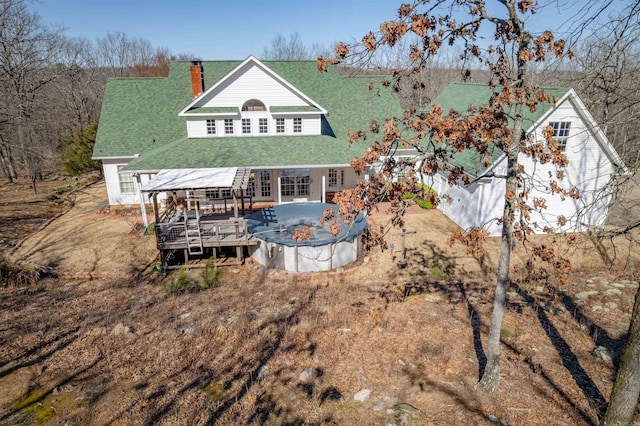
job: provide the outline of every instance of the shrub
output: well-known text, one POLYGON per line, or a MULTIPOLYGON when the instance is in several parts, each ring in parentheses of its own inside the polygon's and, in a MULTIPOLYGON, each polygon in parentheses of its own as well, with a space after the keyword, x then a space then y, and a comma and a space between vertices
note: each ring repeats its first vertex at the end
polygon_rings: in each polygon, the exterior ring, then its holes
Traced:
POLYGON ((68 173, 73 176, 93 171, 97 171, 101 170, 100 162, 91 159, 93 152, 98 125, 95 124, 85 129, 77 137, 63 138, 60 142, 64 152, 64 170, 68 173))
POLYGON ((444 269, 440 266, 438 262, 434 262, 430 269, 430 274, 433 279, 438 280, 444 281, 448 280, 448 275, 444 269))
POLYGON ((200 273, 202 280, 202 284, 204 289, 211 287, 217 284, 222 275, 222 270, 215 267, 212 259, 209 259, 206 263, 205 268, 201 269, 200 273))
POLYGON ((199 279, 189 276, 184 269, 179 269, 177 273, 173 279, 166 281, 163 287, 164 291, 169 294, 181 295, 187 293, 195 293, 209 288, 215 286, 218 282, 222 274, 222 270, 216 268, 211 258, 200 271, 200 275, 199 279))
POLYGON ((39 275, 39 271, 34 268, 25 267, 6 260, 0 254, 0 288, 15 288, 32 286, 38 282, 39 275))
POLYGON ((432 188, 425 184, 422 184, 423 190, 421 194, 409 193, 403 194, 402 199, 410 199, 414 201, 417 205, 426 210, 434 208, 430 200, 430 194, 437 194, 432 188))

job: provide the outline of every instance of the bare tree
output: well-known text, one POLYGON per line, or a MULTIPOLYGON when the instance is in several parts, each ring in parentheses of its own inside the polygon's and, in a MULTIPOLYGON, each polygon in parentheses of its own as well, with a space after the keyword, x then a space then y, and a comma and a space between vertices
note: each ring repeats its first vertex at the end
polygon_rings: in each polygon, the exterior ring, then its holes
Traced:
POLYGON ((37 14, 29 12, 23 0, 2 0, 0 12, 0 119, 2 127, 4 146, 0 153, 3 157, 3 164, 10 164, 14 155, 17 151, 22 166, 30 178, 34 181, 41 176, 42 159, 52 153, 51 139, 38 137, 37 130, 41 123, 42 117, 34 114, 36 104, 43 88, 57 77, 53 67, 59 56, 63 39, 61 30, 51 30, 43 26, 37 14))
POLYGON ((308 48, 301 39, 301 38, 298 32, 291 34, 288 39, 284 35, 279 34, 271 41, 269 46, 264 48, 262 55, 262 59, 269 60, 289 61, 292 60, 311 60, 317 58, 317 52, 314 57, 314 50, 318 49, 318 45, 314 45, 312 48, 308 48))
POLYGON ((584 96, 588 107, 625 161, 628 166, 636 166, 640 160, 640 129, 636 124, 640 116, 640 48, 640 3, 633 3, 618 15, 613 17, 602 26, 593 31, 584 41, 577 43, 576 56, 578 72, 572 73, 562 73, 563 80, 574 87, 584 96))
POLYGON ((131 37, 121 32, 108 33, 105 37, 96 40, 96 53, 97 65, 106 69, 109 77, 121 77, 136 76, 135 69, 143 69, 152 65, 158 52, 151 44, 148 40, 135 37, 131 37))

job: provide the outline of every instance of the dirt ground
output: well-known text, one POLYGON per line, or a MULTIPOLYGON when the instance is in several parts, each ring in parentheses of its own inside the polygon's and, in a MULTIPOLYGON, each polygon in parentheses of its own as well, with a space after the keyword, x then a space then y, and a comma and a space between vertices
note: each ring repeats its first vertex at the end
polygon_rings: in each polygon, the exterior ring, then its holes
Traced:
MULTIPOLYGON (((136 217, 100 214, 107 200, 102 183, 58 196, 53 207, 48 200, 64 182, 41 184, 40 195, 28 203, 18 200, 19 185, 2 185, 1 219, 8 224, 18 219, 20 211, 29 208, 31 226, 0 234, 11 258, 20 263, 45 266, 59 274, 57 279, 45 279, 28 288, 0 288, 0 424, 168 424, 357 424, 424 424, 595 425, 611 391, 615 365, 628 325, 637 282, 638 255, 621 241, 602 245, 581 236, 569 247, 559 238, 543 237, 571 259, 574 270, 563 287, 553 275, 545 280, 525 280, 518 271, 529 255, 519 248, 513 259, 514 278, 502 332, 503 344, 502 381, 497 394, 488 396, 473 391, 486 359, 483 346, 491 311, 492 288, 498 242, 490 239, 484 256, 470 256, 464 248, 445 244, 456 226, 439 212, 412 208, 406 218, 406 266, 402 262, 400 229, 388 233, 395 252, 374 250, 343 271, 311 274, 265 273, 249 259, 244 266, 226 268, 218 286, 199 293, 174 296, 162 292, 163 276, 152 271, 156 256, 154 237, 132 232, 136 217), (40 226, 68 204, 74 207, 44 227, 40 226), (24 240, 18 236, 42 227, 24 240)), ((385 224, 384 210, 371 218, 376 224, 385 224)))

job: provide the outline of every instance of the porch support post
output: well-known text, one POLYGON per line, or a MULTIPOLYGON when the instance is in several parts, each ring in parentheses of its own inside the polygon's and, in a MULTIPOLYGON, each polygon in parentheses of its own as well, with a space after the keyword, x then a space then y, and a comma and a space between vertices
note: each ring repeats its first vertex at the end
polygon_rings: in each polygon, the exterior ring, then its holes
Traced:
POLYGON ((233 190, 232 193, 234 208, 234 217, 237 218, 238 218, 238 195, 237 190, 233 190))
POLYGON ((141 178, 140 174, 136 174, 135 177, 136 177, 137 187, 138 191, 140 195, 140 209, 142 217, 143 224, 145 228, 149 226, 147 215, 146 207, 145 203, 144 194, 141 190, 141 178))
POLYGON ((159 223, 159 218, 158 205, 157 198, 158 194, 159 193, 155 192, 153 194, 153 204, 155 221, 156 225, 159 223))
POLYGON ((278 190, 278 204, 282 204, 282 200, 281 185, 281 176, 278 176, 277 182, 278 190))
POLYGON ((326 176, 323 172, 322 179, 321 185, 322 183, 321 201, 322 203, 326 203, 326 176))

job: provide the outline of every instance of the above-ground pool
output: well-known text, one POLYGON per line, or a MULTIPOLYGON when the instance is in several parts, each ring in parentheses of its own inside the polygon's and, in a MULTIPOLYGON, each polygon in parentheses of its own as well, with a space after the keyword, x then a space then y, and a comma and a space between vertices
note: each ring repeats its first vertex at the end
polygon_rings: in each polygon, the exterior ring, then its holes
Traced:
POLYGON ((269 268, 298 272, 326 271, 346 265, 356 260, 362 247, 359 236, 367 229, 366 219, 360 215, 348 224, 337 218, 340 229, 338 236, 333 237, 330 230, 331 220, 322 225, 320 219, 327 208, 332 208, 337 217, 337 206, 333 204, 319 203, 293 203, 278 205, 263 209, 251 215, 248 220, 249 233, 260 242, 252 254, 253 258, 261 264, 269 268), (295 241, 292 236, 296 230, 307 226, 313 231, 308 241, 295 241))

